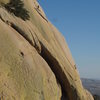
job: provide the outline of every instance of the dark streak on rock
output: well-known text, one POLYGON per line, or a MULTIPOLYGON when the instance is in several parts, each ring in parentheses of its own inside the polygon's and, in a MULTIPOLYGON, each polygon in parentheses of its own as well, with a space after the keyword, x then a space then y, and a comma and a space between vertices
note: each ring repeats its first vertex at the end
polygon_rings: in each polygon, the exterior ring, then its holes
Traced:
POLYGON ((39 12, 38 8, 35 8, 35 9, 42 18, 47 22, 49 21, 39 12))

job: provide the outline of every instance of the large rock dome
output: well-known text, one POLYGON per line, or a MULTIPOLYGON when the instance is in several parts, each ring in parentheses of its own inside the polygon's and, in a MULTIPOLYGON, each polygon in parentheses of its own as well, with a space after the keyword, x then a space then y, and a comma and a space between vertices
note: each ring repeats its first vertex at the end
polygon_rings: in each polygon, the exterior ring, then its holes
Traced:
POLYGON ((2 2, 5 4, 0 6, 0 100, 93 100, 93 99, 90 93, 89 93, 83 88, 78 71, 77 70, 76 65, 73 59, 67 44, 64 38, 60 32, 49 22, 44 13, 42 9, 36 0, 11 0, 9 3, 9 0, 0 0, 0 4, 2 2))

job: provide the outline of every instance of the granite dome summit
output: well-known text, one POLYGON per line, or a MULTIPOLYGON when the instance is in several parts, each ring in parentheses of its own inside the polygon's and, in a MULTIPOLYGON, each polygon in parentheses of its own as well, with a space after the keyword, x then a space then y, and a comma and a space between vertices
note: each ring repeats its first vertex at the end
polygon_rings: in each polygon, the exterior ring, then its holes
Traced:
POLYGON ((64 38, 58 30, 49 22, 44 13, 42 9, 36 0, 18 0, 19 2, 21 1, 22 5, 20 9, 18 9, 20 5, 16 5, 16 0, 0 0, 0 100, 93 100, 92 96, 88 91, 83 88, 78 71, 77 70, 76 65, 73 59, 67 44, 64 38), (26 17, 22 14, 18 15, 16 14, 22 13, 23 10, 27 11, 29 18, 25 20, 24 21, 22 16, 26 17))

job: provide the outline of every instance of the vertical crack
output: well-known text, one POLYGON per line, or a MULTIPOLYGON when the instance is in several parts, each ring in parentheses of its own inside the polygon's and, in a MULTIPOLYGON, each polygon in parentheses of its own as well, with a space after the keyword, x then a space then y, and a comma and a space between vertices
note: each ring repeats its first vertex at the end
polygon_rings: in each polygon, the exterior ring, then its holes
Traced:
MULTIPOLYGON (((42 57, 47 63, 53 72, 57 80, 60 84, 61 85, 62 95, 61 100, 69 100, 68 91, 70 90, 66 90, 69 88, 66 89, 64 81, 67 81, 65 80, 64 79, 65 76, 64 73, 61 68, 58 62, 51 54, 44 46, 41 42, 40 45, 41 43, 41 54, 40 54, 42 57)), ((65 84, 68 85, 68 84, 69 83, 65 84)))

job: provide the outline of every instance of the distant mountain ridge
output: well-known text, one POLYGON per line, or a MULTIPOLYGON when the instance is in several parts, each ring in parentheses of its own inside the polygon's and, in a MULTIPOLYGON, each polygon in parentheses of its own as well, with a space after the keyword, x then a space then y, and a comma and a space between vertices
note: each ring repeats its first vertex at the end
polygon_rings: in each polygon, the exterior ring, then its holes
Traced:
POLYGON ((83 78, 81 79, 84 87, 94 95, 99 95, 100 97, 100 80, 94 79, 87 79, 83 78))

